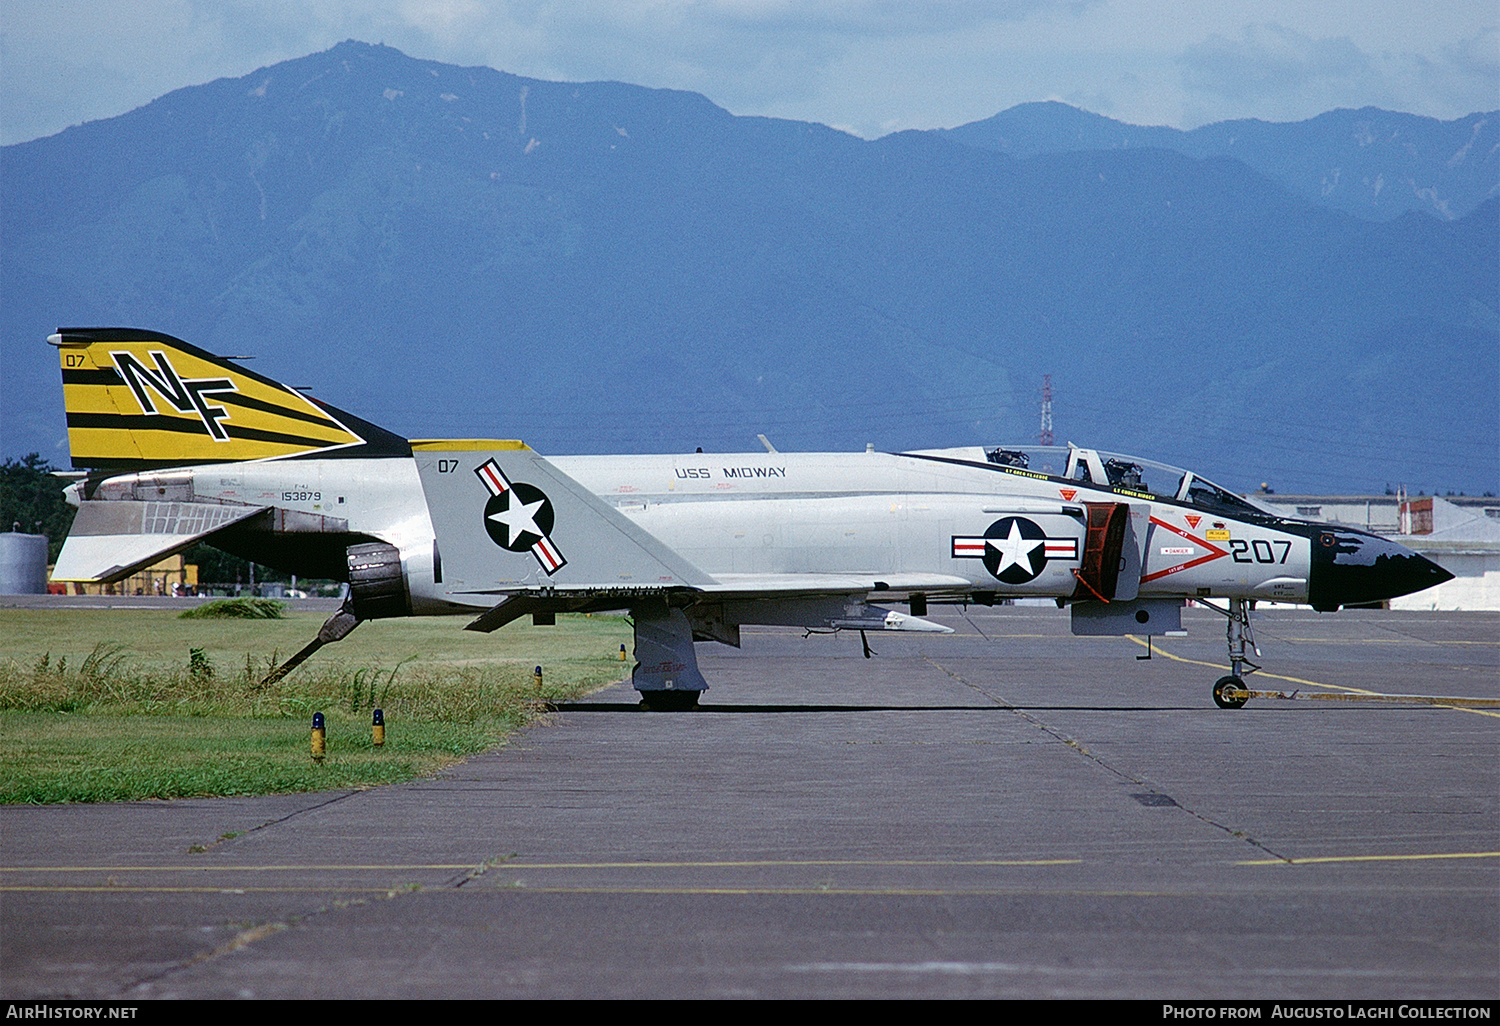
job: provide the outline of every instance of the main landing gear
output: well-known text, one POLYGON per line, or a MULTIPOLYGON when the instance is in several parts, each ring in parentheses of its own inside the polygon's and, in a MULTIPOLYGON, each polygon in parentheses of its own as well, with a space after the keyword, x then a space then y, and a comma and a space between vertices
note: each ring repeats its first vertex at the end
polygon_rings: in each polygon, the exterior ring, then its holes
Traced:
POLYGON ((1261 653, 1254 639, 1248 599, 1231 597, 1227 612, 1205 602, 1210 607, 1227 616, 1226 636, 1231 674, 1216 681, 1212 690, 1213 699, 1218 708, 1239 709, 1249 700, 1244 678, 1262 667, 1248 660, 1246 653, 1247 646, 1259 657, 1261 653))
POLYGON ((691 625, 682 609, 670 608, 664 603, 644 603, 631 610, 634 623, 636 664, 632 671, 632 684, 639 691, 641 709, 651 711, 691 711, 697 709, 699 696, 708 686, 698 670, 691 625))

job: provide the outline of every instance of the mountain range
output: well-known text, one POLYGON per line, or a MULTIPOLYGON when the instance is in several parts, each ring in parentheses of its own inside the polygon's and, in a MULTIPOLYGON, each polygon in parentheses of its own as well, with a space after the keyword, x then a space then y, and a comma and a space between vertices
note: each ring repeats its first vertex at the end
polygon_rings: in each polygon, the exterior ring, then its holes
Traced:
POLYGON ((1187 131, 1161 126, 1134 126, 1056 102, 1021 104, 987 119, 940 132, 955 141, 1020 157, 1076 151, 1154 148, 1174 151, 1193 158, 1224 157, 1236 158, 1312 203, 1372 220, 1388 220, 1416 210, 1447 220, 1465 216, 1485 200, 1500 195, 1500 117, 1494 111, 1446 121, 1371 107, 1330 111, 1301 123, 1283 124, 1246 119, 1218 122, 1187 131))
POLYGON ((1238 121, 1185 133, 1125 125, 1059 104, 1029 104, 961 128, 862 140, 822 125, 731 115, 698 94, 611 83, 558 83, 413 59, 387 47, 351 42, 247 75, 176 91, 127 114, 0 150, 0 425, 5 453, 66 457, 58 370, 44 337, 60 325, 127 325, 162 330, 219 353, 256 356, 254 368, 409 437, 521 437, 543 452, 744 451, 763 432, 781 449, 898 449, 1036 439, 1042 375, 1051 375, 1057 438, 1182 464, 1242 491, 1266 482, 1279 491, 1494 490, 1500 487, 1500 206, 1494 112, 1448 123, 1381 111, 1337 111, 1291 126, 1238 121))

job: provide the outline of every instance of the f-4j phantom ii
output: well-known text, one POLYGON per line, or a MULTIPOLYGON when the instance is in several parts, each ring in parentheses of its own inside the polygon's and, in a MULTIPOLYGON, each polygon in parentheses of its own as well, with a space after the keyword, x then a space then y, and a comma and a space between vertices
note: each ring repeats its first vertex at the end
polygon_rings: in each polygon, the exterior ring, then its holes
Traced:
POLYGON ((1161 634, 1180 631, 1183 602, 1196 599, 1226 615, 1230 671, 1213 689, 1220 706, 1235 707, 1250 660, 1250 604, 1256 599, 1303 603, 1324 611, 1401 596, 1449 580, 1447 570, 1387 539, 1341 526, 1294 520, 1183 470, 1141 459, 1075 447, 961 448, 894 453, 753 453, 545 458, 518 441, 408 440, 170 336, 130 328, 59 329, 48 341, 59 349, 72 460, 88 474, 67 489, 79 512, 53 574, 57 580, 112 582, 200 541, 291 574, 348 581, 348 599, 301 656, 371 618, 472 612, 471 630, 492 631, 524 616, 549 624, 558 613, 629 609, 635 630, 634 685, 649 708, 690 707, 707 686, 697 666, 695 640, 739 645, 741 625, 790 625, 813 631, 948 631, 925 617, 929 603, 992 603, 1018 597, 1048 597, 1070 608, 1075 635, 1161 634))

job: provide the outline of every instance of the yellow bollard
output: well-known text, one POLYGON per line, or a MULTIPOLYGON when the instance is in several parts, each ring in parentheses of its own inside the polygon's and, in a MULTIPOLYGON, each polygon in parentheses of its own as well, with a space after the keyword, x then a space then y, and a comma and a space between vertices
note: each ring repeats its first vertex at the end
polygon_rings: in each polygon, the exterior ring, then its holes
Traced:
POLYGON ((383 719, 383 710, 377 708, 373 711, 372 730, 372 744, 377 747, 383 746, 385 739, 385 727, 383 719))
POLYGON ((315 712, 313 716, 310 742, 312 759, 320 763, 324 760, 326 749, 326 736, 324 715, 320 712, 315 712))
POLYGON ((543 682, 543 674, 542 667, 539 665, 535 667, 533 679, 534 686, 539 693, 542 688, 543 682))
POLYGON ((619 660, 623 662, 627 660, 626 648, 625 644, 621 643, 619 653, 619 660))

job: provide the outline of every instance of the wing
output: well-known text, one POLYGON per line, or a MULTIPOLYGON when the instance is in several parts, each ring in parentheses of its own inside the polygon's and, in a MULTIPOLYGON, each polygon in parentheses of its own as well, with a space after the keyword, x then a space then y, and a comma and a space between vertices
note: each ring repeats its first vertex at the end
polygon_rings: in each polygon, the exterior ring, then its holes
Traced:
POLYGON ((793 573, 759 574, 722 573, 716 576, 714 585, 703 590, 725 597, 751 597, 768 594, 807 595, 825 594, 878 593, 906 594, 916 592, 941 595, 948 592, 967 594, 974 590, 974 584, 966 578, 950 575, 927 573, 884 574, 879 576, 833 573, 793 573))

